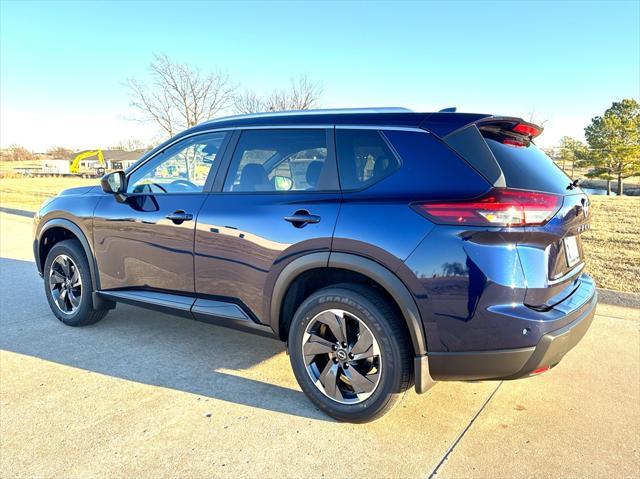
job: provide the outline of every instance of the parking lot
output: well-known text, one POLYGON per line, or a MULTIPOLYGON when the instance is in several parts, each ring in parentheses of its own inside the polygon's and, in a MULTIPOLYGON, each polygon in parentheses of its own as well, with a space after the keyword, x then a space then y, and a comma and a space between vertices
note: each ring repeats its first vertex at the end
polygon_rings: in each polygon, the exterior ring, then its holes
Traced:
POLYGON ((133 477, 365 477, 637 477, 640 472, 640 311, 601 305, 588 335, 554 370, 540 376, 512 382, 440 383, 423 396, 408 392, 397 408, 377 422, 364 425, 338 424, 315 409, 300 390, 291 371, 282 343, 121 304, 97 325, 73 329, 58 322, 49 310, 31 254, 31 218, 0 212, 0 477, 34 477, 122 476, 133 477))

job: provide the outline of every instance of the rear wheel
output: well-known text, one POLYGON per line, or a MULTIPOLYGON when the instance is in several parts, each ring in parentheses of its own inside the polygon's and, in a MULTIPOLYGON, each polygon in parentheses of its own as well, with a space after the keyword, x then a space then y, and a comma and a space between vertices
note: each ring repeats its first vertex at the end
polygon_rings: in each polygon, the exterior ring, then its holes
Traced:
POLYGON ((48 253, 43 270, 45 291, 51 310, 58 319, 69 326, 83 326, 95 323, 103 318, 106 314, 107 310, 97 310, 93 308, 92 296, 93 290, 88 262, 81 245, 78 240, 64 240, 54 245, 48 253))
POLYGON ((289 348, 291 363, 298 382, 305 393, 323 412, 339 420, 351 422, 366 422, 379 417, 392 407, 402 394, 410 385, 412 378, 412 349, 404 323, 387 301, 373 290, 359 285, 346 284, 322 289, 311 295, 298 309, 293 319, 289 333, 289 348))

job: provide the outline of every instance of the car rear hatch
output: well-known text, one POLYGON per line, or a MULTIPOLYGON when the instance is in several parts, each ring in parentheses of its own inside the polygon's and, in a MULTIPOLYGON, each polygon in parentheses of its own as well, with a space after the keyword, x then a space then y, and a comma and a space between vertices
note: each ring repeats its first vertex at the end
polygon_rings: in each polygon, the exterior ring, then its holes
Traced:
POLYGON ((542 132, 542 128, 517 118, 501 117, 485 117, 444 136, 443 140, 456 151, 493 184, 496 190, 531 198, 530 211, 523 205, 525 219, 511 229, 510 239, 516 238, 516 245, 527 286, 524 303, 531 308, 544 311, 565 300, 577 291, 580 285, 580 274, 585 265, 581 236, 589 227, 589 200, 579 187, 540 149, 535 145, 533 139, 542 132), (535 216, 544 209, 544 215, 535 216))

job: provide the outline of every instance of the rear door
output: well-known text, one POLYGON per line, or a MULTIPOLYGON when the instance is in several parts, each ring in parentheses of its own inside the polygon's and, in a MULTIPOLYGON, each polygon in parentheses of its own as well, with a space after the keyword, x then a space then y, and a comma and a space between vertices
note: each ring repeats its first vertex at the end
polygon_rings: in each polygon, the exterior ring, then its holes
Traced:
POLYGON ((199 297, 225 300, 240 304, 243 309, 260 322, 269 317, 263 309, 263 294, 269 272, 276 268, 281 268, 300 255, 316 252, 329 252, 341 200, 337 176, 333 135, 333 128, 274 129, 247 129, 237 134, 227 173, 217 177, 212 192, 206 199, 198 217, 195 241, 195 272, 196 289, 199 297))

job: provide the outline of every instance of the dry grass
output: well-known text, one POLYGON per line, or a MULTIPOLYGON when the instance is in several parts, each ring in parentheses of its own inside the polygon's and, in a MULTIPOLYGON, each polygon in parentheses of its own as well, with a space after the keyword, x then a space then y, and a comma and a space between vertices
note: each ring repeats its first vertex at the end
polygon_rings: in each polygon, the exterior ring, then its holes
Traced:
POLYGON ((14 170, 18 169, 27 168, 36 168, 36 169, 41 167, 41 161, 37 160, 31 161, 8 161, 0 160, 0 174, 11 174, 14 170))
POLYGON ((587 270, 594 278, 599 287, 629 292, 640 293, 640 197, 624 197, 590 196, 592 208, 591 231, 583 235, 583 242, 587 259, 587 270))
POLYGON ((63 190, 74 187, 95 185, 99 183, 99 179, 87 179, 71 177, 34 177, 15 176, 0 178, 0 205, 4 207, 33 211, 37 211, 46 199, 54 196, 63 190))
MULTIPOLYGON (((621 197, 591 196, 592 212, 591 231, 583 235, 584 245, 588 263, 587 270, 595 279, 599 287, 630 292, 640 293, 640 197, 621 197)), ((65 177, 32 178, 20 177, 0 178, 0 206, 32 211, 36 211, 46 198, 54 196, 63 189, 97 184, 98 180, 65 177)))

